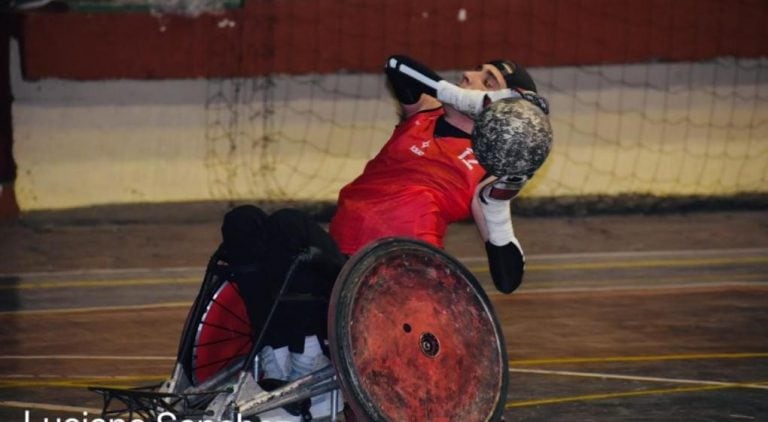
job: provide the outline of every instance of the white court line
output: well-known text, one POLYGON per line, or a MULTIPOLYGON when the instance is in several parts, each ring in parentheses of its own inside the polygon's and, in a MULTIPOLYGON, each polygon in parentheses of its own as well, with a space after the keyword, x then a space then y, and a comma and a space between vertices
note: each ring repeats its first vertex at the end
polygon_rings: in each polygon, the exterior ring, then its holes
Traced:
MULTIPOLYGON (((711 288, 734 287, 764 287, 768 286, 768 280, 756 280, 747 282, 735 281, 709 282, 699 283, 700 282, 665 284, 637 285, 628 286, 624 285, 593 286, 589 287, 556 287, 526 288, 524 284, 520 289, 515 291, 512 295, 542 294, 561 293, 579 293, 602 292, 639 291, 653 291, 690 289, 711 288)), ((489 295, 493 295, 512 296, 494 290, 485 292, 489 295)))
POLYGON ((158 273, 165 274, 174 273, 187 274, 195 272, 204 272, 206 267, 163 267, 161 268, 133 268, 111 269, 89 269, 75 270, 47 271, 16 273, 0 273, 0 278, 12 278, 17 277, 22 279, 33 278, 48 278, 87 277, 99 276, 110 277, 132 275, 138 276, 147 275, 151 275, 156 277, 158 273))
POLYGON ((0 401, 0 407, 20 408, 27 410, 42 410, 55 411, 70 412, 85 413, 97 415, 101 414, 101 409, 82 407, 71 406, 29 402, 13 401, 0 401))
POLYGON ((14 316, 35 315, 46 315, 53 314, 74 313, 97 312, 123 311, 156 309, 186 307, 187 308, 191 306, 192 302, 164 302, 155 304, 137 305, 107 306, 91 307, 64 308, 42 309, 19 310, 13 311, 0 311, 0 316, 10 315, 14 316))
POLYGON ((762 255, 768 255, 768 248, 735 248, 733 249, 698 249, 676 250, 636 251, 599 252, 577 253, 547 254, 532 255, 531 257, 535 259, 558 259, 581 258, 593 259, 598 258, 624 258, 635 257, 642 258, 655 256, 666 257, 716 256, 727 256, 751 254, 762 255))
POLYGON ((668 383, 687 384, 713 386, 737 387, 768 390, 768 385, 764 385, 748 383, 728 382, 684 379, 638 376, 599 373, 549 370, 510 368, 508 372, 551 375, 581 377, 638 381, 661 382, 668 383))
POLYGON ((108 355, 0 355, 0 360, 82 360, 113 360, 136 361, 172 361, 176 359, 174 357, 160 356, 130 356, 108 355))
MULTIPOLYGON (((733 249, 706 249, 672 250, 641 251, 629 252, 596 252, 526 255, 526 261, 572 259, 598 260, 603 259, 638 257, 642 258, 655 256, 666 257, 715 256, 728 256, 748 254, 768 255, 768 248, 737 248, 733 249)), ((152 275, 156 277, 159 273, 177 273, 181 274, 198 273, 204 273, 205 267, 175 267, 153 268, 95 269, 33 272, 21 273, 0 273, 0 278, 19 278, 23 279, 53 277, 116 276, 134 275, 152 275)), ((487 256, 464 256, 455 258, 464 263, 487 262, 487 256)))
POLYGON ((110 381, 114 382, 125 381, 133 381, 137 379, 156 378, 163 378, 167 376, 167 374, 159 375, 132 376, 112 375, 103 376, 97 375, 73 375, 51 374, 8 374, 4 375, 0 375, 0 381, 15 380, 23 380, 27 381, 32 380, 60 380, 65 379, 69 381, 80 380, 87 380, 96 382, 103 381, 110 381))
MULTIPOLYGON (((607 286, 579 287, 526 288, 523 286, 512 294, 505 294, 493 289, 488 289, 484 292, 490 297, 510 297, 515 296, 560 293, 576 293, 634 291, 650 291, 732 287, 763 288, 768 285, 768 281, 734 282, 725 281, 726 282, 682 283, 655 285, 622 286, 616 285, 607 286)), ((9 311, 0 311, 0 316, 48 315, 55 314, 124 311, 187 307, 191 306, 191 302, 160 302, 162 303, 140 305, 104 306, 92 307, 37 309, 9 311)))
MULTIPOLYGON (((551 260, 566 260, 573 259, 596 260, 622 258, 642 258, 655 257, 668 258, 716 256, 728 256, 753 254, 758 255, 768 255, 768 248, 737 248, 733 249, 699 249, 677 250, 635 251, 605 252, 596 252, 548 254, 544 254, 526 255, 526 261, 551 260)), ((467 256, 465 257, 457 257, 458 261, 469 263, 483 262, 487 261, 487 256, 467 256)))
MULTIPOLYGON (((581 293, 598 292, 685 289, 728 287, 763 287, 768 281, 764 280, 758 280, 747 282, 731 280, 726 280, 721 282, 660 284, 624 286, 619 285, 603 286, 561 287, 537 287, 528 288, 526 283, 515 294, 568 293, 581 293)), ((629 252, 581 253, 533 256, 533 260, 537 259, 582 257, 587 259, 626 257, 644 257, 656 255, 662 255, 667 258, 695 255, 699 256, 712 255, 720 256, 742 254, 768 254, 768 248, 745 248, 743 249, 720 249, 698 250, 629 252)), ((188 307, 192 303, 184 302, 168 302, 153 304, 70 308, 36 309, 9 311, 0 311, 0 316, 9 315, 62 314, 66 313, 141 310, 176 307, 188 307)), ((175 268, 147 269, 129 269, 93 270, 29 273, 16 276, 24 278, 34 275, 46 275, 51 276, 58 275, 81 276, 110 274, 114 276, 128 273, 152 275, 156 277, 161 273, 168 274, 201 269, 190 267, 179 267, 175 268)), ((474 260, 485 261, 485 257, 470 257, 458 258, 463 262, 467 263, 474 260)), ((486 293, 490 296, 503 295, 494 289, 486 289, 486 293)))

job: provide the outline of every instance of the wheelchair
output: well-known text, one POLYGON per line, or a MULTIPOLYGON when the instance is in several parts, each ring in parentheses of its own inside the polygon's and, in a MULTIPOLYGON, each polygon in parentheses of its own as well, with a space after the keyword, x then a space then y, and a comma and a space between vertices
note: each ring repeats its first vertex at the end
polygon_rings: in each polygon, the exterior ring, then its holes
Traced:
POLYGON ((315 260, 319 251, 311 249, 301 252, 292 263, 267 315, 267 323, 259 330, 253 330, 237 280, 243 270, 234 271, 222 263, 221 249, 217 250, 209 261, 200 291, 189 312, 180 339, 176 361, 170 377, 159 385, 127 389, 90 387, 103 398, 102 418, 151 421, 166 420, 249 421, 272 420, 264 415, 279 408, 292 409, 299 420, 410 421, 494 421, 502 418, 508 387, 508 363, 505 343, 499 323, 489 299, 471 272, 444 251, 417 240, 393 237, 377 241, 351 257, 345 264, 335 282, 328 307, 328 335, 327 348, 331 364, 271 391, 252 388, 259 375, 259 352, 263 346, 265 332, 281 303, 308 299, 293 297, 287 293, 298 268, 315 260), (330 394, 330 414, 317 419, 298 410, 309 398, 330 394), (341 411, 342 398, 349 413, 341 411))

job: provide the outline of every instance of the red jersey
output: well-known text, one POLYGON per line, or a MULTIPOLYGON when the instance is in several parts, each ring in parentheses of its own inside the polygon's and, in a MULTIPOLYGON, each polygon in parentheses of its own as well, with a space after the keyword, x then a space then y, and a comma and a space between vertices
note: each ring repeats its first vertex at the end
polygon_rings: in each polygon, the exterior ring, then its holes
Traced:
POLYGON ((478 163, 471 148, 471 140, 467 137, 435 137, 435 130, 438 120, 445 112, 441 109, 418 112, 397 126, 392 136, 375 158, 368 162, 362 174, 340 191, 337 211, 330 224, 330 233, 343 253, 351 255, 369 243, 384 237, 397 236, 417 238, 442 248, 445 234, 448 224, 468 218, 471 212, 471 201, 477 184, 486 172, 478 163))

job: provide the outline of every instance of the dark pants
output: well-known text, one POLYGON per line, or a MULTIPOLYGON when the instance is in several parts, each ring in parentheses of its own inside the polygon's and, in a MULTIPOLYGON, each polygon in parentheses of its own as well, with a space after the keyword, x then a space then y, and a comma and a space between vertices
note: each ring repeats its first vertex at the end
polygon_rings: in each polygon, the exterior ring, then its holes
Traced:
POLYGON ((13 182, 16 178, 16 165, 12 153, 13 136, 12 119, 12 105, 13 99, 11 91, 9 66, 10 44, 16 22, 14 14, 0 11, 0 184, 13 182))
POLYGON ((236 268, 240 267, 249 269, 236 278, 246 303, 256 336, 264 325, 275 298, 284 282, 290 283, 287 288, 289 300, 279 304, 266 330, 262 346, 282 347, 287 345, 292 353, 303 353, 304 337, 316 334, 321 340, 327 337, 327 322, 328 302, 333 285, 345 259, 328 233, 305 213, 295 209, 283 209, 268 215, 258 208, 251 206, 240 206, 227 213, 222 228, 224 254, 229 258, 229 264, 236 268), (311 246, 321 252, 319 257, 307 263, 300 263, 290 280, 285 279, 295 258, 311 246))

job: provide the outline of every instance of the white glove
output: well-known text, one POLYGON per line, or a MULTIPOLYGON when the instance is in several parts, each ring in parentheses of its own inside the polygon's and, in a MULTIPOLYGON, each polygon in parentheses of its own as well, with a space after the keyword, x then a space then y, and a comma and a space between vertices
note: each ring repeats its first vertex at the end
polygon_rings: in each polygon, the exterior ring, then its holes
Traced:
POLYGON ((519 242, 515 235, 511 219, 510 205, 511 199, 516 196, 528 180, 527 176, 505 176, 501 178, 490 176, 477 187, 475 197, 472 204, 473 215, 480 231, 481 237, 495 246, 503 246, 513 242, 521 250, 519 242))

